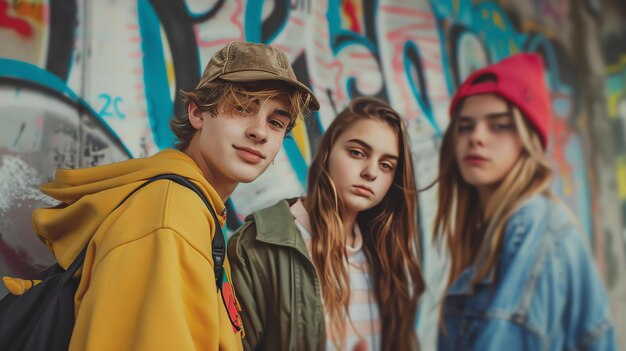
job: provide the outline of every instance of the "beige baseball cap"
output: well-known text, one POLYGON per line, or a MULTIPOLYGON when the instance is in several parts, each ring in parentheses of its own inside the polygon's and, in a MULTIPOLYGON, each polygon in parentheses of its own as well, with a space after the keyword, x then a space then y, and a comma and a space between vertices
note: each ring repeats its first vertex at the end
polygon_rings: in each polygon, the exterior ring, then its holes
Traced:
POLYGON ((320 106, 319 102, 311 90, 305 85, 297 80, 293 69, 284 53, 268 45, 241 41, 234 41, 227 45, 216 53, 211 59, 207 65, 202 75, 200 85, 219 78, 231 82, 282 81, 309 94, 311 98, 308 107, 310 111, 318 111, 320 106))

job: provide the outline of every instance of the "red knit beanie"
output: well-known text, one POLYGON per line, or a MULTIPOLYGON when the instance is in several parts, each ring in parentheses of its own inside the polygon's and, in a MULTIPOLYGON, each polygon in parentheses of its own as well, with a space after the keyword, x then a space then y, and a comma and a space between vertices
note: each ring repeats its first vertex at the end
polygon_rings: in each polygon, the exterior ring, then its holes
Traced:
POLYGON ((521 53, 509 57, 497 63, 485 67, 471 74, 458 89, 451 103, 450 110, 451 116, 463 99, 471 95, 491 93, 498 95, 516 106, 535 128, 540 137, 544 151, 547 147, 549 130, 552 117, 551 99, 545 80, 544 66, 540 55, 532 53, 521 53), (473 84, 476 79, 486 74, 495 76, 495 81, 489 80, 473 84))

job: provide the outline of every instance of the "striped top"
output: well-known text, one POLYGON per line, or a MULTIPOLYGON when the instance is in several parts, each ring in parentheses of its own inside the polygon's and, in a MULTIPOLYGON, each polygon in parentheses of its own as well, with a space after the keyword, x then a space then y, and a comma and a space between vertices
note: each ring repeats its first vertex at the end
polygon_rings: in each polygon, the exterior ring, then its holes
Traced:
MULTIPOLYGON (((352 350, 358 342, 362 340, 366 342, 368 351, 380 350, 382 326, 378 306, 376 302, 373 281, 363 248, 363 242, 360 230, 355 224, 355 237, 353 246, 346 245, 350 286, 349 320, 346 320, 346 350, 352 350)), ((290 207, 290 208, 308 251, 311 256, 311 238, 309 217, 300 199, 290 207)), ((332 340, 327 338, 327 350, 335 350, 332 340)), ((331 334, 328 331, 329 325, 326 317, 327 337, 331 334)))

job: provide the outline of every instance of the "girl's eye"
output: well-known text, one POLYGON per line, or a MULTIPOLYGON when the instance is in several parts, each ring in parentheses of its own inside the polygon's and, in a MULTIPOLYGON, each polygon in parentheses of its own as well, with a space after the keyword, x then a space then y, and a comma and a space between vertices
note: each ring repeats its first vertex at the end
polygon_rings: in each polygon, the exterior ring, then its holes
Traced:
POLYGON ((364 158, 365 156, 361 151, 354 149, 350 150, 349 151, 349 152, 353 157, 358 158, 364 158))
POLYGON ((457 128, 457 130, 459 133, 463 133, 472 131, 473 129, 473 125, 469 124, 459 124, 457 128))
POLYGON ((503 124, 505 123, 497 123, 492 126, 493 130, 498 131, 506 131, 515 129, 515 127, 513 124, 509 123, 503 124))
POLYGON ((381 163, 381 167, 386 170, 390 170, 389 171, 393 170, 393 165, 392 165, 388 163, 381 163))

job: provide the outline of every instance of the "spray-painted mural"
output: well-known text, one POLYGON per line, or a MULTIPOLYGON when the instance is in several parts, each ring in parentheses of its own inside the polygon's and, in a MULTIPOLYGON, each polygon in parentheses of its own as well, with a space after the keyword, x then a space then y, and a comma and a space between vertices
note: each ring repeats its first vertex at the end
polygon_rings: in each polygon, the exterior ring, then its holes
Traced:
MULTIPOLYGON (((229 202, 229 228, 234 229, 247 213, 285 197, 304 193, 307 168, 320 136, 336 114, 351 98, 362 95, 377 96, 389 101, 405 118, 410 130, 418 184, 422 188, 435 180, 438 144, 448 122, 447 105, 456 86, 475 69, 520 51, 540 52, 547 65, 555 119, 552 129, 550 152, 557 175, 552 189, 574 210, 594 246, 594 254, 604 257, 604 239, 594 223, 594 197, 588 176, 588 165, 576 121, 579 113, 574 67, 562 43, 540 30, 542 21, 560 24, 568 22, 569 1, 533 1, 530 10, 542 17, 536 26, 521 26, 517 15, 506 12, 504 2, 457 0, 327 0, 251 0, 173 1, 169 0, 105 1, 75 0, 0 0, 0 247, 0 274, 29 275, 53 262, 45 247, 36 240, 29 223, 32 208, 55 204, 37 191, 38 184, 50 180, 56 167, 84 167, 151 155, 175 142, 167 124, 172 115, 184 109, 176 92, 194 88, 203 68, 215 51, 232 40, 262 41, 286 52, 299 78, 314 89, 322 105, 314 120, 299 123, 285 143, 273 166, 255 182, 239 186, 229 202)), ((419 319, 422 340, 427 349, 434 344, 438 298, 445 261, 431 241, 434 193, 433 189, 420 194, 420 210, 425 250, 425 269, 430 288, 424 298, 419 319)), ((621 48, 619 61, 608 63, 607 94, 611 116, 620 127, 622 141, 626 124, 625 63, 626 48, 621 48)), ((617 165, 621 199, 626 204, 626 157, 623 146, 617 165)), ((587 1, 588 12, 601 13, 598 1, 587 1)), ((614 263, 603 261, 600 270, 605 274, 614 263)))

